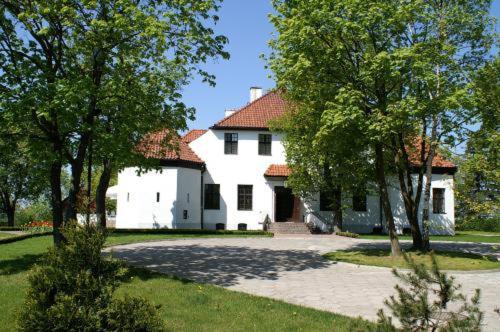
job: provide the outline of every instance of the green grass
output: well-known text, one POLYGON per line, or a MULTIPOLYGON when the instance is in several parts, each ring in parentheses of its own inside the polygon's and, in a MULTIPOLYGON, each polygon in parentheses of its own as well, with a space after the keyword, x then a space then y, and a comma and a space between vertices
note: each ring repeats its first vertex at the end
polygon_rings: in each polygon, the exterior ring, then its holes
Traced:
POLYGON ((0 232, 0 239, 14 236, 14 234, 2 232, 0 232))
MULTIPOLYGON (((146 297, 156 305, 161 305, 160 311, 169 329, 177 331, 342 331, 359 331, 369 329, 371 323, 358 319, 351 318, 331 313, 289 304, 283 302, 227 290, 219 287, 195 283, 170 277, 142 269, 131 268, 124 282, 117 291, 117 296, 129 295, 146 297)), ((11 331, 15 326, 16 311, 22 305, 24 296, 28 286, 27 277, 29 268, 40 259, 45 251, 52 245, 52 237, 44 236, 0 245, 0 317, 0 330, 11 331)), ((107 244, 125 243, 122 241, 145 240, 142 235, 135 237, 111 236, 107 244)), ((160 239, 173 237, 164 235, 160 238, 153 236, 148 239, 160 239)))
MULTIPOLYGON (((491 243, 500 243, 500 233, 496 232, 488 232, 466 231, 458 231, 455 236, 431 236, 430 239, 432 241, 454 241, 467 242, 478 243, 482 242, 491 243)), ((357 238, 362 239, 387 240, 389 235, 362 234, 357 238)), ((405 236, 399 236, 399 239, 406 240, 411 240, 411 236, 405 236)))
MULTIPOLYGON (((367 265, 385 267, 393 267, 404 268, 408 267, 403 257, 394 258, 390 256, 390 251, 387 249, 366 249, 362 250, 347 250, 328 253, 323 256, 326 258, 335 261, 345 262, 362 265, 367 265)), ((477 270, 500 269, 500 262, 492 258, 482 256, 474 254, 458 252, 444 251, 436 251, 435 256, 440 267, 445 270, 477 270)), ((409 251, 409 253, 417 262, 426 264, 427 266, 431 266, 431 262, 429 254, 425 254, 417 252, 409 251)))

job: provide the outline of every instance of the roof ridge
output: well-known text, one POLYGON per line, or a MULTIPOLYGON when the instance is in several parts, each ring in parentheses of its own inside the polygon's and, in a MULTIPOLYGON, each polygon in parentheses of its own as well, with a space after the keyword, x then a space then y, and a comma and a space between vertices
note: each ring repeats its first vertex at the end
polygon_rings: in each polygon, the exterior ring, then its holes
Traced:
POLYGON ((249 107, 257 102, 267 96, 275 90, 272 89, 270 90, 269 90, 264 94, 260 97, 251 102, 246 105, 242 107, 238 110, 229 115, 230 116, 225 117, 214 124, 212 127, 215 127, 222 122, 227 120, 238 114, 249 107))

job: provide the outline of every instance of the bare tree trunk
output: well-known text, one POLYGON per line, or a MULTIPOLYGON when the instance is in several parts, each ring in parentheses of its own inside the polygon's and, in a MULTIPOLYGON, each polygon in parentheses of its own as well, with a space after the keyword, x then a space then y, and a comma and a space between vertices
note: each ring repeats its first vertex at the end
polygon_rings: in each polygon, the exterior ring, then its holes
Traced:
POLYGON ((431 194, 432 174, 432 165, 436 147, 437 129, 438 124, 436 116, 433 116, 432 121, 431 135, 430 142, 429 151, 426 162, 425 167, 425 188, 424 192, 423 213, 422 217, 423 231, 423 250, 428 251, 430 250, 430 242, 429 238, 430 228, 430 198, 431 194))
POLYGON ((375 146, 375 150, 376 166, 375 164, 376 171, 376 175, 381 197, 382 207, 387 221, 390 240, 391 246, 391 255, 394 257, 401 255, 401 250, 399 242, 396 231, 395 224, 390 203, 386 180, 385 175, 383 148, 381 143, 377 143, 375 146))
POLYGON ((7 225, 11 227, 15 226, 14 225, 15 217, 16 201, 11 201, 11 196, 8 191, 3 190, 2 189, 0 198, 2 205, 2 209, 5 213, 7 217, 7 225))
POLYGON ((63 243, 64 239, 60 229, 63 224, 63 207, 62 203, 61 182, 61 172, 62 166, 60 161, 54 161, 51 166, 50 174, 51 194, 52 217, 53 221, 53 235, 54 243, 56 247, 60 246, 63 243))
POLYGON ((112 170, 112 165, 111 160, 105 159, 103 165, 103 171, 100 177, 98 185, 96 191, 96 212, 99 223, 102 228, 106 228, 106 193, 110 182, 112 170))

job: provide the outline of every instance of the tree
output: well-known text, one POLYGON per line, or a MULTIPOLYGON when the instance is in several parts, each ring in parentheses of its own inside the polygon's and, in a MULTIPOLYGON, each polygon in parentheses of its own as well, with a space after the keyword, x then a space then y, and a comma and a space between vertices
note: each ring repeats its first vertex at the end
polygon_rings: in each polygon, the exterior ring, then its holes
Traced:
POLYGON ((425 184, 424 188, 422 221, 423 229, 423 250, 429 250, 430 210, 430 193, 432 178, 432 165, 437 150, 443 141, 451 143, 455 137, 461 136, 466 124, 470 122, 474 109, 470 91, 470 83, 474 73, 486 60, 493 37, 491 32, 492 26, 492 19, 488 12, 492 2, 488 0, 474 1, 467 0, 459 1, 446 0, 448 1, 423 1, 414 20, 414 27, 412 31, 412 50, 419 55, 414 57, 411 66, 413 94, 423 106, 422 127, 421 131, 424 137, 423 144, 428 140, 429 147, 422 146, 423 153, 427 153, 425 160, 425 184))
POLYGON ((30 152, 26 147, 26 145, 12 140, 0 140, 0 195, 1 209, 6 213, 8 226, 14 226, 16 210, 18 203, 22 200, 28 201, 38 198, 46 188, 47 182, 44 176, 42 167, 40 165, 32 164, 32 159, 30 159, 30 152))
MULTIPOLYGON (((461 286, 456 284, 453 278, 440 271, 435 256, 431 253, 430 257, 432 264, 430 271, 424 264, 418 264, 408 255, 403 256, 411 269, 409 273, 403 273, 394 269, 393 274, 403 282, 404 286, 400 285, 395 286, 397 296, 392 296, 384 302, 391 310, 394 316, 401 323, 403 330, 412 331, 480 331, 483 314, 479 309, 480 291, 476 289, 475 294, 469 302, 465 296, 458 292, 461 286)), ((386 316, 381 308, 378 313, 379 319, 379 330, 386 331, 395 331, 399 330, 393 325, 391 317, 386 316)))
MULTIPOLYGON (((192 115, 192 110, 180 102, 182 88, 196 72, 207 82, 213 83, 214 78, 198 66, 209 58, 228 55, 223 49, 227 38, 215 35, 209 25, 219 19, 214 13, 219 7, 218 0, 164 0, 160 1, 114 0, 82 1, 77 0, 35 1, 0 0, 0 77, 3 111, 7 113, 11 124, 28 123, 28 136, 34 151, 45 151, 38 159, 48 161, 50 178, 55 244, 61 243, 62 237, 59 230, 64 221, 76 219, 76 207, 85 161, 93 145, 105 151, 103 147, 108 143, 108 151, 114 148, 120 152, 112 158, 127 158, 131 151, 130 147, 139 141, 141 136, 151 130, 166 127, 174 131, 183 127, 183 121, 192 115), (63 211, 61 188, 61 170, 67 164, 71 170, 71 185, 65 211, 63 211)), ((104 164, 104 155, 95 159, 104 164)))
POLYGON ((477 218, 497 218, 500 211, 498 198, 500 179, 498 148, 500 144, 499 125, 500 93, 499 79, 500 75, 500 58, 498 58, 486 65, 475 77, 473 90, 478 114, 477 119, 481 124, 479 129, 471 134, 466 146, 465 155, 460 159, 457 180, 457 204, 459 216, 466 220, 477 218))
MULTIPOLYGON (((399 89, 407 71, 406 59, 407 54, 398 48, 400 37, 404 32, 408 16, 415 8, 414 3, 401 3, 397 1, 339 1, 317 0, 312 2, 281 1, 275 0, 274 5, 278 14, 271 18, 280 36, 271 43, 274 52, 270 60, 270 66, 274 73, 279 87, 283 89, 293 102, 316 103, 320 126, 316 140, 325 142, 322 146, 328 146, 328 140, 340 138, 345 144, 330 146, 336 153, 326 152, 343 161, 347 157, 358 158, 362 156, 369 162, 380 193, 383 211, 387 222, 393 255, 399 255, 400 249, 389 197, 387 180, 388 160, 392 158, 388 148, 392 133, 397 131, 402 116, 398 112, 401 98, 399 89)), ((303 140, 301 144, 311 144, 303 140)))

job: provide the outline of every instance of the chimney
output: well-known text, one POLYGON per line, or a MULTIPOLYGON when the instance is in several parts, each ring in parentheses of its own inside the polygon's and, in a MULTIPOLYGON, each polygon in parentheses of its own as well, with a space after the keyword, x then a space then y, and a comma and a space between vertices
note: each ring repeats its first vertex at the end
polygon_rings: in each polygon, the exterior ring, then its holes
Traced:
POLYGON ((226 111, 225 109, 224 116, 225 117, 227 117, 231 115, 237 111, 237 109, 227 109, 226 111))
POLYGON ((262 97, 262 95, 263 91, 261 87, 251 87, 250 90, 250 102, 252 102, 261 97, 262 97))

